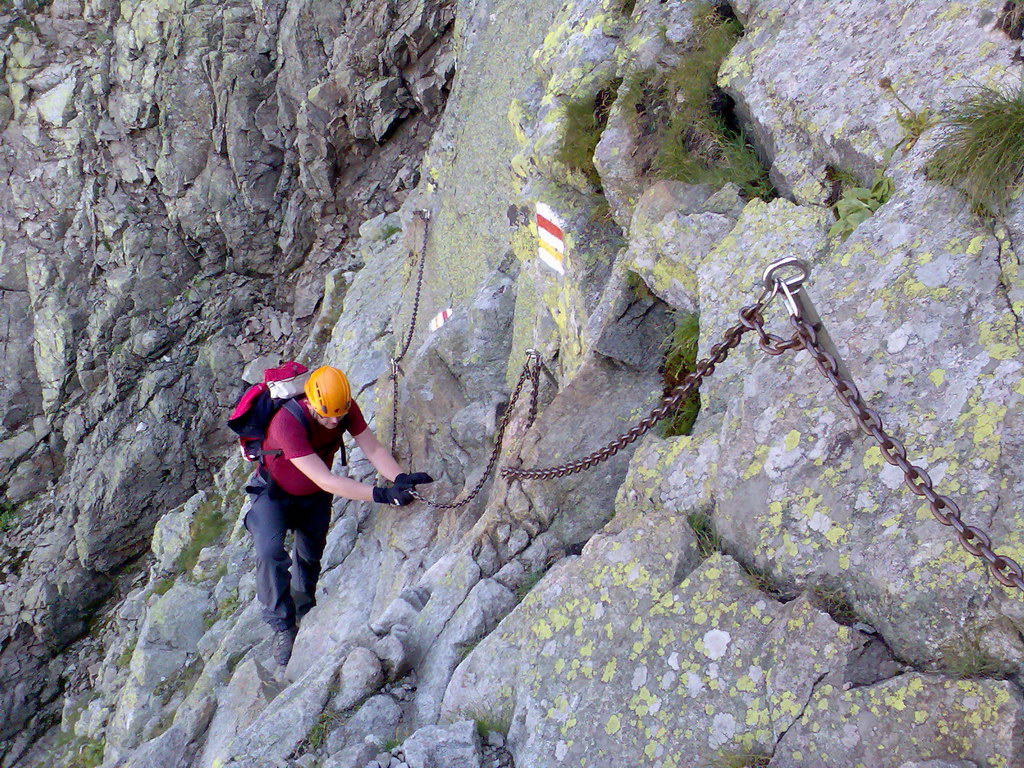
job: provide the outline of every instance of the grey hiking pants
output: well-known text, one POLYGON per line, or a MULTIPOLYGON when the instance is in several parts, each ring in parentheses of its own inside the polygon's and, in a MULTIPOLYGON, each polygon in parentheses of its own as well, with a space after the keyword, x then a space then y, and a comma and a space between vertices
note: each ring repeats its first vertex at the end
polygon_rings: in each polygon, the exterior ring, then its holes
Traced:
POLYGON ((300 609, 302 615, 315 605, 315 590, 321 568, 321 558, 326 542, 331 513, 332 495, 325 492, 304 496, 293 496, 272 485, 260 491, 244 519, 244 525, 253 538, 257 563, 257 596, 263 606, 263 618, 275 630, 290 629, 296 625, 296 605, 292 593, 290 567, 294 570, 295 592, 305 600, 300 609), (294 556, 290 558, 284 547, 287 530, 295 530, 294 556))

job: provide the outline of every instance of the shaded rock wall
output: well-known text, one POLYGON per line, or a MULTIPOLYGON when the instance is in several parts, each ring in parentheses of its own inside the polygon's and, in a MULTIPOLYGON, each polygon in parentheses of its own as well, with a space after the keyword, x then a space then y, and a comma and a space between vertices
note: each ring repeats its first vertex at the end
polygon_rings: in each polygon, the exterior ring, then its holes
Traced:
POLYGON ((348 231, 370 216, 394 211, 417 180, 417 163, 445 101, 454 63, 451 54, 452 7, 445 3, 370 4, 357 10, 314 3, 58 2, 0 8, 0 174, 0 294, 4 353, 0 378, 0 483, 13 521, 4 541, 0 630, 1 738, 8 741, 58 690, 59 671, 47 672, 48 660, 77 636, 118 573, 147 550, 156 520, 209 482, 229 443, 219 424, 238 392, 240 368, 263 351, 286 354, 294 336, 311 323, 322 299, 326 271, 357 267, 361 257, 343 247, 348 231), (353 125, 358 115, 379 114, 373 131, 353 125))

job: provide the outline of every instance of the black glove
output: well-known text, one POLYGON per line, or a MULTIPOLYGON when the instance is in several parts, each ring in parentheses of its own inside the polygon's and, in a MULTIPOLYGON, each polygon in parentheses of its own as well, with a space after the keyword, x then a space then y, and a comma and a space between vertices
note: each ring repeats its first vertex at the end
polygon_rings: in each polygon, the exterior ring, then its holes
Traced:
POLYGON ((373 501, 380 504, 387 504, 397 506, 404 506, 415 500, 410 491, 409 486, 396 486, 391 487, 374 487, 372 494, 373 501))
POLYGON ((420 472, 410 474, 404 473, 398 474, 394 481, 394 486, 408 488, 420 484, 432 483, 434 480, 429 474, 420 472))

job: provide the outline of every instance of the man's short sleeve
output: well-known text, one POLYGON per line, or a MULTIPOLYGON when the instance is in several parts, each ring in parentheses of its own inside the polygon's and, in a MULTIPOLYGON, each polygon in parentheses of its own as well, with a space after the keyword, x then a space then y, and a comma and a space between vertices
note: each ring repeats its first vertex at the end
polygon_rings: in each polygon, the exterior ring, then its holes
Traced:
POLYGON ((348 432, 354 437, 360 434, 367 429, 367 424, 362 413, 357 403, 353 400, 349 411, 346 417, 345 425, 348 432))

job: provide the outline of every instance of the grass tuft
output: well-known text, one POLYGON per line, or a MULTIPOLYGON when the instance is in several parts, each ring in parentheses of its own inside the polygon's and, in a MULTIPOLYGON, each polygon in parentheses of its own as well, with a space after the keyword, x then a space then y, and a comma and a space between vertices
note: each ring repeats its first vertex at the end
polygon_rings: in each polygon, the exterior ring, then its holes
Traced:
POLYGON ((674 70, 665 74, 642 73, 631 80, 624 95, 624 109, 635 112, 638 133, 649 138, 637 153, 638 161, 656 176, 694 184, 707 184, 718 187, 730 182, 739 186, 743 195, 749 199, 756 197, 767 200, 776 196, 765 168, 743 131, 733 121, 731 99, 717 86, 717 76, 722 62, 742 34, 742 27, 735 18, 710 3, 695 17, 698 41, 674 70))
POLYGON ((812 591, 814 603, 822 610, 829 614, 836 623, 848 626, 858 621, 858 617, 850 601, 843 590, 838 588, 818 585, 812 591))
POLYGON ((478 734, 482 739, 486 739, 487 734, 491 732, 497 732, 507 737, 510 728, 510 724, 487 716, 475 717, 475 721, 478 734))
POLYGON ((340 725, 344 717, 330 708, 328 708, 322 711, 317 721, 310 730, 306 740, 307 745, 310 750, 317 751, 321 749, 324 745, 330 732, 340 725))
POLYGON ((600 188, 601 182, 593 160, 597 145, 607 122, 610 109, 620 82, 616 80, 592 96, 576 99, 567 103, 565 109, 565 126, 555 159, 566 166, 572 174, 581 176, 588 184, 600 188))
POLYGON ((1013 190, 1024 171, 1024 85, 1012 89, 998 90, 982 86, 975 86, 964 101, 942 118, 940 144, 926 169, 930 179, 963 189, 977 211, 999 215, 1005 211, 1013 190))
POLYGON ((716 768, 767 768, 771 760, 770 756, 759 753, 739 753, 724 751, 720 751, 715 757, 710 765, 716 768))
MULTIPOLYGON (((699 338, 699 320, 696 314, 680 312, 677 316, 675 328, 665 343, 666 348, 663 377, 664 393, 667 394, 680 385, 689 374, 693 372, 696 364, 699 338)), ((698 390, 694 390, 680 405, 675 412, 661 422, 660 430, 662 437, 672 437, 690 434, 700 409, 700 398, 698 390)))
POLYGON ((718 552, 722 552, 722 542, 709 515, 699 512, 688 514, 687 522, 695 534, 699 551, 703 558, 707 558, 718 552))
POLYGON ((1024 39, 1024 2, 1021 0, 1008 0, 1004 4, 997 23, 997 27, 1007 34, 1011 39, 1018 40, 1024 39))
POLYGON ((516 597, 518 602, 522 602, 532 589, 537 585, 544 575, 544 571, 536 571, 526 576, 521 584, 516 588, 516 597))
POLYGON ((982 649, 976 640, 953 647, 946 648, 943 653, 943 665, 947 673, 953 677, 960 679, 985 678, 995 677, 1004 671, 998 662, 982 649))
POLYGON ((17 523, 19 514, 19 510, 18 506, 8 501, 2 501, 0 504, 0 532, 5 532, 14 528, 17 523))

